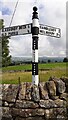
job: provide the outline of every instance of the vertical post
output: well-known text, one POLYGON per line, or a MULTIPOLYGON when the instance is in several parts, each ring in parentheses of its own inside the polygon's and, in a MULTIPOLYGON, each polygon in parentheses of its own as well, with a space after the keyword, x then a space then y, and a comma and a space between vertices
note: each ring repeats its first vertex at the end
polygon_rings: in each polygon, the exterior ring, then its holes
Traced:
POLYGON ((38 78, 38 41, 39 27, 39 23, 38 18, 37 7, 33 7, 33 11, 32 22, 32 84, 34 84, 38 86, 39 81, 38 78))

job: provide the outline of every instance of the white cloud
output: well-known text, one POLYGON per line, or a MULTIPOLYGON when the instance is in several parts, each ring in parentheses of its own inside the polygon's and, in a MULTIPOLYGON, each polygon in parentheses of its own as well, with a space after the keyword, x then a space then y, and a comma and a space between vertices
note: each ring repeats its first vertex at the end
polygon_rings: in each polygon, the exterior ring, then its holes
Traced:
POLYGON ((65 52, 67 51, 60 51, 60 55, 65 55, 65 52))
MULTIPOLYGON (((35 0, 19 0, 19 1, 15 15, 13 20, 12 25, 19 25, 29 23, 31 23, 32 15, 33 10, 32 10, 34 5, 36 4, 37 6, 38 7, 39 17, 39 22, 45 24, 58 27, 61 28, 61 33, 62 31, 61 37, 60 39, 48 37, 46 36, 41 36, 40 34, 39 43, 39 56, 65 56, 66 42, 66 0, 37 0, 37 2, 35 3, 35 0), (62 53, 63 50, 63 55, 62 53)), ((16 37, 12 37, 9 44, 10 48, 10 54, 14 56, 23 56, 21 55, 30 56, 32 53, 32 40, 31 35, 26 35, 28 36, 24 35, 26 36, 21 36, 14 38, 16 37)), ((13 0, 10 0, 10 3, 9 0, 2 0, 3 4, 3 6, 8 7, 10 10, 11 8, 12 14, 14 9, 14 8, 17 0, 11 1, 13 0)), ((9 26, 12 15, 4 15, 3 17, 5 22, 5 26, 9 26)))
POLYGON ((2 12, 0 10, 0 19, 2 19, 2 12))

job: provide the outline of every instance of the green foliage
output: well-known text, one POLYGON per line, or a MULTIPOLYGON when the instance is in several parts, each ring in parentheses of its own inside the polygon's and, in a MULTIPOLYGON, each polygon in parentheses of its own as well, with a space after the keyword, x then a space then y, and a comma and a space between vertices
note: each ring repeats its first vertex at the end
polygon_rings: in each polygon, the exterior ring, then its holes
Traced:
MULTIPOLYGON (((2 66, 4 67, 8 67, 6 66, 10 65, 11 61, 11 55, 9 55, 9 45, 8 47, 9 41, 8 39, 9 37, 4 36, 6 37, 2 36, 2 66)), ((0 28, 1 30, 4 26, 3 23, 4 25, 4 21, 2 20, 0 20, 0 28)))
POLYGON ((48 60, 48 63, 52 62, 50 61, 52 60, 48 60))
POLYGON ((3 19, 0 19, 0 28, 1 30, 4 26, 3 25, 3 19))
POLYGON ((68 62, 68 58, 66 56, 63 61, 64 62, 68 62))

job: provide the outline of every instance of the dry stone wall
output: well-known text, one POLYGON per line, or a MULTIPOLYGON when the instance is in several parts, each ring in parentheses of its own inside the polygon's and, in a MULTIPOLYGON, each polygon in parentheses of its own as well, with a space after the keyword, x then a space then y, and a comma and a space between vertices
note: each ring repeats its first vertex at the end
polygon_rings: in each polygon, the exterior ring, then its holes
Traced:
POLYGON ((1 86, 0 84, 0 90, 2 86, 2 92, 0 92, 0 116, 1 120, 54 120, 67 120, 68 116, 67 115, 68 109, 67 102, 68 96, 68 87, 67 89, 68 82, 68 78, 59 78, 61 79, 51 77, 46 83, 44 82, 39 83, 39 85, 37 86, 30 83, 22 83, 18 85, 5 84, 1 86))

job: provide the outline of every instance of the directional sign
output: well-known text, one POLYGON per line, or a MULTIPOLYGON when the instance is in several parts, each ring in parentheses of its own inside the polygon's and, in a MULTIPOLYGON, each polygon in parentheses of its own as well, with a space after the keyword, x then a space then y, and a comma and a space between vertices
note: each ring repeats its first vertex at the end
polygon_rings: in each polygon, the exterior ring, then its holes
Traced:
POLYGON ((61 30, 58 28, 45 25, 40 24, 40 28, 39 33, 42 35, 44 35, 48 36, 60 38, 61 36, 61 30))
MULTIPOLYGON (((1 30, 0 31, 0 36, 13 36, 20 35, 31 34, 31 30, 32 24, 31 26, 32 23, 23 25, 8 27, 4 28, 1 30)), ((54 37, 60 38, 61 36, 61 30, 58 28, 50 26, 40 24, 39 27, 39 33, 40 35, 44 35, 54 37)))
POLYGON ((31 24, 32 23, 28 24, 16 26, 9 27, 3 28, 1 32, 2 36, 14 36, 19 35, 30 34, 31 32, 31 24))

